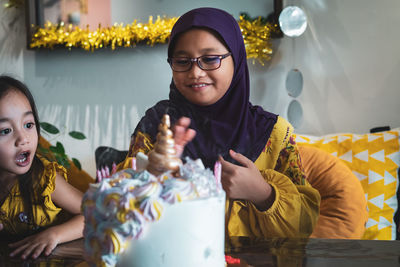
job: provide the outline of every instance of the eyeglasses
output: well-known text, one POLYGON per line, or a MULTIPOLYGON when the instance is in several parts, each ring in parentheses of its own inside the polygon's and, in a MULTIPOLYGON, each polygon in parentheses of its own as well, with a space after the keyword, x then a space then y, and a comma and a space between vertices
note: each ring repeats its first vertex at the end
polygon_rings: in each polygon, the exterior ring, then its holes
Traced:
POLYGON ((176 57, 168 58, 167 60, 171 67, 173 71, 180 72, 184 72, 188 71, 192 68, 193 62, 196 62, 200 69, 205 70, 213 70, 218 69, 221 65, 221 63, 222 59, 226 58, 231 55, 230 51, 229 53, 222 55, 206 55, 195 58, 183 57, 176 57))

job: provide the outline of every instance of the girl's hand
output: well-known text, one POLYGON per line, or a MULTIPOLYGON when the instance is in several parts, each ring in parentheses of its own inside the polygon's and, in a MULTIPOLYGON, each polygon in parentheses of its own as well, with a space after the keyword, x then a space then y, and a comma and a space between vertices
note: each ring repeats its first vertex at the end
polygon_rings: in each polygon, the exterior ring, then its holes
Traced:
POLYGON ((31 255, 33 258, 37 258, 42 253, 46 256, 50 255, 50 254, 58 244, 81 238, 84 226, 84 219, 83 215, 80 215, 80 207, 82 200, 82 193, 78 190, 66 182, 64 178, 57 172, 55 181, 56 187, 54 191, 51 195, 53 202, 59 207, 75 215, 64 223, 53 226, 35 235, 30 236, 24 239, 9 245, 10 247, 15 249, 9 256, 13 256, 21 254, 21 258, 25 259, 31 255))
POLYGON ((9 247, 16 248, 10 255, 12 257, 21 254, 21 258, 24 259, 28 258, 31 255, 33 259, 36 259, 43 251, 45 256, 48 256, 52 252, 59 242, 58 234, 51 228, 48 229, 35 235, 30 236, 19 241, 14 243, 9 244, 9 247))
POLYGON ((3 225, 4 224, 0 223, 0 232, 3 228, 3 225))
POLYGON ((191 129, 188 128, 190 124, 190 118, 184 117, 182 117, 176 122, 172 128, 173 134, 174 132, 175 147, 177 154, 178 157, 181 157, 182 154, 184 149, 185 145, 189 142, 194 138, 196 134, 195 130, 191 129))
POLYGON ((222 156, 218 156, 222 166, 221 181, 224 191, 225 190, 228 197, 234 199, 239 199, 248 200, 255 204, 259 210, 266 210, 271 206, 275 198, 273 188, 266 182, 258 169, 253 162, 241 154, 230 150, 229 152, 232 158, 241 164, 242 166, 233 164, 224 160, 222 156))

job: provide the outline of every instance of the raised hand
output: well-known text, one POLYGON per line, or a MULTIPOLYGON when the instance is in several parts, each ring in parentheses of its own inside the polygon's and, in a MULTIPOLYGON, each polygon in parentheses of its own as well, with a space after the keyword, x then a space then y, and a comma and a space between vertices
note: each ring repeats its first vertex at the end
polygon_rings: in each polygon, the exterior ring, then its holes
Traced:
POLYGON ((190 122, 190 118, 184 117, 182 117, 176 122, 172 128, 174 135, 175 144, 175 148, 177 152, 177 156, 179 157, 182 155, 185 145, 189 142, 194 138, 196 134, 195 130, 189 128, 190 122))
POLYGON ((235 199, 248 200, 255 204, 259 210, 266 210, 271 206, 275 198, 273 188, 266 182, 258 169, 253 162, 241 154, 230 150, 229 153, 232 158, 241 164, 241 166, 225 161, 222 156, 218 156, 222 166, 221 181, 224 190, 229 198, 235 199))

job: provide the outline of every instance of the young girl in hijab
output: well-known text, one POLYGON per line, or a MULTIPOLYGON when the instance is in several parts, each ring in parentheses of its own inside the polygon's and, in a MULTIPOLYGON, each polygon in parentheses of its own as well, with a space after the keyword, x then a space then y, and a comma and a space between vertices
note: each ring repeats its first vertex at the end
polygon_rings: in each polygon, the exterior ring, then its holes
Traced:
POLYGON ((135 156, 139 151, 145 154, 151 150, 156 139, 157 128, 164 113, 168 113, 174 126, 176 146, 179 155, 195 159, 200 158, 207 167, 212 168, 218 159, 222 165, 222 185, 227 194, 226 211, 226 224, 228 236, 265 237, 306 237, 311 234, 319 213, 320 197, 318 191, 311 187, 306 180, 301 164, 298 150, 292 134, 293 127, 281 117, 263 110, 261 107, 252 105, 249 101, 250 86, 245 47, 240 29, 235 19, 225 11, 213 8, 199 8, 187 12, 177 21, 172 30, 168 50, 168 61, 172 70, 172 80, 170 87, 169 100, 161 101, 148 110, 133 133, 128 156, 135 156))
POLYGON ((30 256, 37 258, 42 252, 47 257, 58 244, 82 237, 84 222, 83 216, 79 214, 82 197, 82 193, 67 183, 66 170, 55 162, 50 162, 40 157, 36 153, 40 131, 38 116, 33 98, 27 87, 20 82, 8 76, 0 76, 0 235, 4 238, 11 239, 23 239, 9 245, 12 250, 10 256, 20 255, 24 259, 30 256), (67 221, 63 210, 75 215, 67 221))

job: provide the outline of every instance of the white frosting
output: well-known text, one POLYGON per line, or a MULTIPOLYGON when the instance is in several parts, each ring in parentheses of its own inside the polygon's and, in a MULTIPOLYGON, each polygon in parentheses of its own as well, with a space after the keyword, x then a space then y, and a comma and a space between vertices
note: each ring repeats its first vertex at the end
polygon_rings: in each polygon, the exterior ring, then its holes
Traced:
POLYGON ((120 261, 116 266, 127 267, 174 267, 178 266, 199 267, 225 267, 224 246, 224 222, 225 194, 220 194, 219 196, 203 199, 182 202, 166 206, 160 219, 148 225, 144 229, 139 239, 130 241, 130 245, 122 256, 120 261))
POLYGON ((136 171, 142 171, 146 170, 148 163, 148 156, 141 152, 138 152, 136 155, 136 171))

